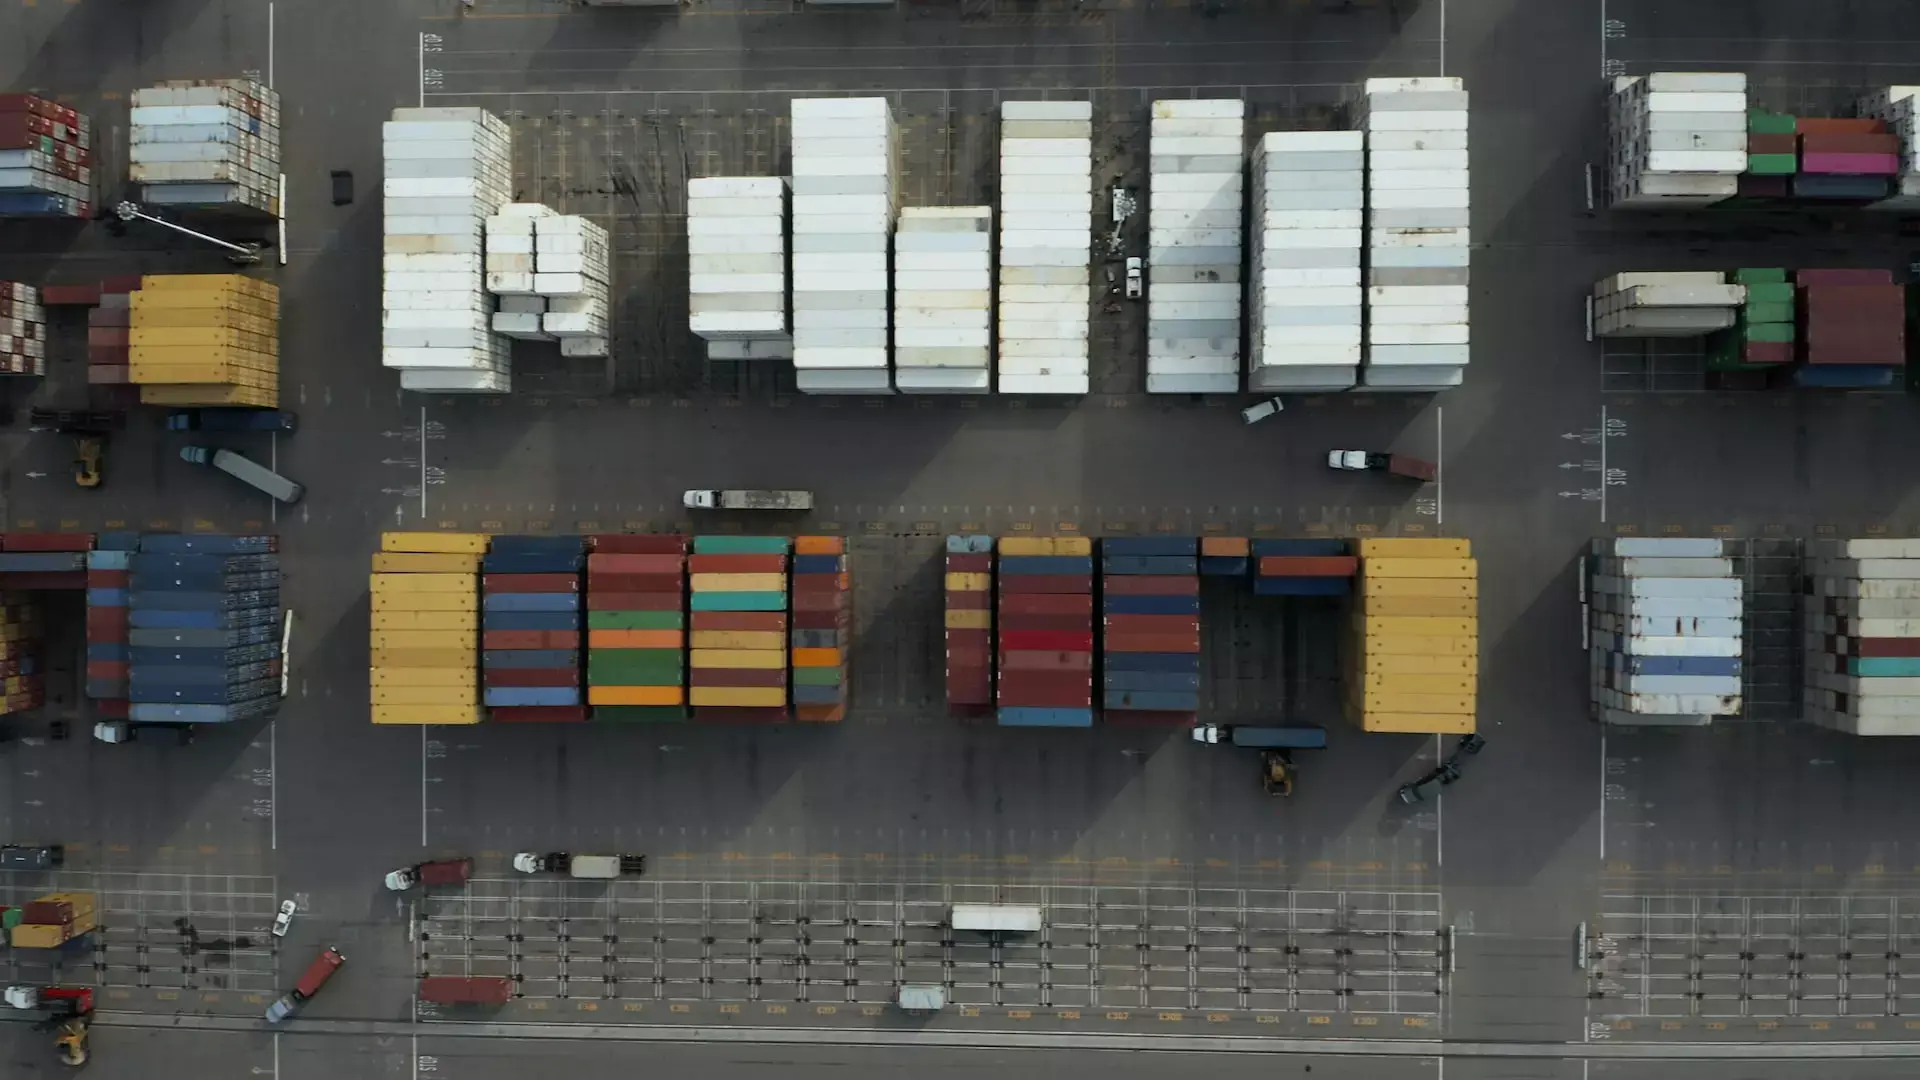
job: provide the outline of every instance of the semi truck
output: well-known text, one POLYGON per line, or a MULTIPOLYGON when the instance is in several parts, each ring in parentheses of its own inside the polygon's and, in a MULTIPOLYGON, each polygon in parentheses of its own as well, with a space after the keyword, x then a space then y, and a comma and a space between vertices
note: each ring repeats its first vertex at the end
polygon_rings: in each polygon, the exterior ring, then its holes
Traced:
POLYGON ((166 429, 170 431, 251 432, 293 432, 296 428, 296 414, 287 411, 235 408, 204 408, 172 411, 166 418, 166 429))
POLYGON ((804 511, 813 509, 813 492, 803 490, 694 489, 683 492, 683 505, 689 509, 730 510, 804 511))
POLYGON ((1434 463, 1407 455, 1358 450, 1331 450, 1328 456, 1329 468, 1344 471, 1377 471, 1424 482, 1434 481, 1438 470, 1434 463))
POLYGON ((626 875, 639 875, 645 872, 646 856, 629 854, 607 855, 575 854, 566 852, 552 852, 541 854, 530 852, 520 852, 515 855, 512 862, 515 869, 523 873, 557 873, 577 878, 600 879, 611 879, 626 875))
POLYGON ((290 991, 271 1004, 264 1015, 270 1023, 276 1023, 290 1015, 303 1003, 315 995, 344 963, 344 957, 335 946, 326 946, 310 964, 290 991))
POLYGON ((1261 783, 1266 794, 1287 796, 1291 794, 1297 771, 1292 758, 1292 751, 1325 748, 1326 730, 1318 725, 1236 725, 1200 724, 1191 731, 1193 741, 1211 745, 1226 743, 1260 751, 1261 783))
POLYGON ((473 864, 472 858, 459 858, 428 861, 394 870, 387 874, 384 880, 387 888, 392 891, 404 891, 419 886, 455 886, 465 884, 470 877, 473 864))
POLYGON ((299 502, 304 493, 302 486, 234 451, 191 445, 180 448, 180 457, 189 463, 210 466, 243 481, 280 502, 291 505, 299 502))

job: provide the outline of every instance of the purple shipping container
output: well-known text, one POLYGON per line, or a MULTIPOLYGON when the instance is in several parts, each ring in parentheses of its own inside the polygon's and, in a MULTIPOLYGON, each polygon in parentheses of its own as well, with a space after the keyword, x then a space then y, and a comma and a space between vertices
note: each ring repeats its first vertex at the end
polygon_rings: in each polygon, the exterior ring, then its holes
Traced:
POLYGON ((1899 170, 1898 154, 1828 153, 1807 152, 1802 155, 1800 162, 1800 171, 1806 173, 1852 175, 1896 175, 1899 170))

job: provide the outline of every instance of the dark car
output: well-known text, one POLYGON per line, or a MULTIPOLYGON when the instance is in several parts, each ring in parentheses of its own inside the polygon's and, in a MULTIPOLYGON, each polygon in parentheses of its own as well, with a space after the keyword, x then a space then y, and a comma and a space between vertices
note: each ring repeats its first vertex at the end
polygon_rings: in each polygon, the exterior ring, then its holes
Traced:
POLYGON ((1463 738, 1449 755, 1434 768, 1416 780, 1401 786, 1396 793, 1400 802, 1411 805, 1424 801, 1428 788, 1450 785, 1461 777, 1461 765, 1466 757, 1476 755, 1484 748, 1485 739, 1477 734, 1472 734, 1463 738))

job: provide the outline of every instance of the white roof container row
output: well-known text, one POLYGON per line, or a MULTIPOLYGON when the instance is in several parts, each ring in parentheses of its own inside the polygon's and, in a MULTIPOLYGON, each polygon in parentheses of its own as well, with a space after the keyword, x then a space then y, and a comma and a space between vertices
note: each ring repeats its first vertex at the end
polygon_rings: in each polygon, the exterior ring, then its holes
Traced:
POLYGON ((1737 195, 1739 175, 1747 169, 1747 77, 1742 73, 1666 72, 1614 78, 1608 100, 1608 159, 1606 176, 1609 202, 1616 207, 1680 207, 1706 205, 1737 195))
MULTIPOLYGON (((866 394, 891 392, 888 325, 890 276, 888 250, 896 212, 897 163, 894 124, 886 98, 796 98, 791 102, 793 359, 798 389, 808 393, 866 394)), ((749 275, 743 285, 760 290, 778 284, 777 275, 749 275)), ((719 235, 737 235, 730 228, 719 235)))
POLYGON ((1591 316, 1594 336, 1607 338, 1696 337, 1734 325, 1747 296, 1746 286, 1728 283, 1725 272, 1639 272, 1615 273, 1595 285, 1591 300, 1591 316))
POLYGON ((562 341, 564 355, 574 357, 599 357, 607 355, 611 312, 611 243, 607 229, 581 215, 552 215, 535 218, 535 292, 548 300, 542 319, 543 332, 562 341))
POLYGON ((1091 278, 1092 184, 1092 109, 1089 101, 1006 101, 1001 113, 999 261, 997 337, 998 391, 1004 393, 1084 395, 1089 388, 1089 313, 1091 278))
POLYGON ((1349 389, 1356 384, 1361 352, 1363 299, 1361 257, 1364 196, 1364 134, 1356 131, 1266 133, 1256 147, 1252 169, 1254 242, 1251 257, 1248 389, 1259 392, 1323 392, 1349 389))
POLYGON ((1151 393, 1237 393, 1239 389, 1242 285, 1245 102, 1235 99, 1168 99, 1151 104, 1149 195, 1147 391, 1151 393))
POLYGON ((1716 716, 1739 715, 1743 708, 1744 586, 1735 569, 1740 542, 1703 538, 1620 538, 1594 541, 1589 565, 1588 630, 1593 705, 1603 722, 1634 725, 1705 726, 1716 716))
POLYGON ((1470 354, 1467 290, 1470 258, 1470 188, 1467 156, 1468 94, 1459 78, 1377 78, 1365 82, 1363 127, 1367 142, 1367 328, 1361 387, 1374 390, 1433 391, 1461 385, 1470 354), (1445 296, 1428 291, 1436 286, 1459 290, 1445 296))
POLYGON ((161 206, 235 210, 279 217, 281 183, 280 104, 277 92, 252 79, 175 80, 133 92, 129 120, 129 173, 131 181, 142 186, 142 200, 161 206))
POLYGON ((787 180, 776 177, 713 177, 688 181, 690 324, 694 333, 707 340, 710 360, 792 359, 788 317, 786 213, 788 194, 787 180))
POLYGON ((1903 538, 1816 540, 1809 545, 1805 623, 1804 717, 1811 723, 1851 734, 1873 736, 1920 736, 1920 540, 1903 538))
POLYGON ((484 242, 487 291, 499 296, 538 296, 534 285, 535 263, 535 220, 558 213, 541 203, 510 203, 486 220, 484 242))
POLYGON ((1920 86, 1897 85, 1878 88, 1865 96, 1859 104, 1859 115, 1866 117, 1876 117, 1887 122, 1889 132, 1899 138, 1901 147, 1899 168, 1889 197, 1871 205, 1869 209, 1903 211, 1920 208, 1920 144, 1916 144, 1916 117, 1915 94, 1920 92, 1920 86))
POLYGON ((509 200, 511 188, 511 134, 504 122, 479 108, 400 108, 383 127, 383 365, 400 369, 402 388, 433 392, 505 392, 511 388, 509 340, 491 330, 493 303, 485 288, 485 225, 509 200))
POLYGON ((894 238, 893 351, 895 387, 902 392, 983 394, 991 391, 992 209, 984 206, 932 208, 902 208, 894 238))

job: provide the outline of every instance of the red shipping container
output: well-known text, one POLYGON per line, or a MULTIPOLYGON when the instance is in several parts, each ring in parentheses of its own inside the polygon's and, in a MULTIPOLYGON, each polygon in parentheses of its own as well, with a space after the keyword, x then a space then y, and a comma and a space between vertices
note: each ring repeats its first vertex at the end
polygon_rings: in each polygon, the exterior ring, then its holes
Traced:
POLYGON ((1887 130, 1884 121, 1872 118, 1845 118, 1797 117, 1795 123, 1796 134, 1866 134, 1881 133, 1887 130))
POLYGON ((1785 364, 1794 360, 1796 348, 1795 344, 1790 342, 1748 342, 1742 348, 1742 358, 1745 363, 1756 364, 1785 364))
POLYGON ((39 137, 58 137, 56 129, 63 126, 48 118, 20 112, 0 112, 0 149, 21 148, 36 149, 39 145, 39 137))
POLYGON ((1843 652, 1848 655, 1876 658, 1920 658, 1920 638, 1850 638, 1843 649, 1830 647, 1830 651, 1843 652))
POLYGON ((1004 615, 1023 614, 1046 615, 1078 615, 1090 617, 1093 610, 1093 598, 1087 595, 1059 594, 1008 594, 1000 597, 999 610, 1004 615))
POLYGON ((589 594, 600 591, 615 593, 679 594, 685 587, 685 577, 677 573, 632 573, 589 571, 587 580, 589 594))
POLYGON ((1091 678, 1086 672, 1002 672, 998 681, 997 702, 1004 706, 1050 707, 1060 708, 1085 708, 1091 705, 1092 697, 1091 678))
POLYGON ((689 684, 696 687, 724 687, 769 688, 785 687, 789 673, 783 669, 752 669, 706 668, 693 667, 688 669, 689 684))
POLYGON ((101 285, 103 292, 107 294, 129 294, 140 291, 142 286, 142 275, 126 275, 110 276, 103 279, 101 285))
POLYGON ((678 554, 597 554, 588 555, 587 568, 589 575, 604 573, 618 574, 629 573, 649 574, 680 573, 685 569, 686 557, 678 554))
MULTIPOLYGON (((98 679, 105 680, 124 680, 129 676, 130 663, 125 661, 89 661, 86 665, 86 678, 90 680, 98 679)), ((17 663, 10 660, 8 663, 17 663)))
POLYGON ((946 554, 944 567, 947 572, 991 573, 993 568, 991 554, 981 553, 971 553, 967 554, 946 554))
POLYGON ((956 648, 971 650, 977 649, 980 656, 985 656, 992 644, 992 634, 990 630, 970 629, 950 629, 945 632, 945 640, 950 656, 956 648))
POLYGON ((83 552, 93 550, 94 534, 87 533, 8 532, 0 535, 0 549, 9 552, 83 552))
POLYGON ((1104 634, 1110 637, 1117 634, 1123 636, 1142 634, 1198 634, 1200 627, 1198 616, 1188 615, 1149 615, 1120 614, 1106 616, 1103 621, 1104 634))
POLYGON ((1891 134, 1865 133, 1814 133, 1800 136, 1801 148, 1808 153, 1869 154, 1900 154, 1899 137, 1891 134))
POLYGON ((125 632, 128 627, 129 617, 128 608, 97 606, 89 605, 86 610, 86 627, 89 632, 96 630, 125 632))
POLYGON ((580 645, 580 633, 572 631, 492 630, 482 632, 481 647, 484 651, 507 650, 561 650, 578 649, 580 645))
POLYGON ((124 588, 128 586, 130 581, 130 571, 124 570, 97 570, 89 569, 87 573, 88 588, 124 588))
POLYGON ((519 707, 495 707, 488 710, 489 718, 495 722, 548 723, 585 722, 590 719, 591 711, 588 706, 523 706, 519 707))
POLYGON ((1266 577, 1309 576, 1314 577, 1354 577, 1359 571, 1359 559, 1354 556, 1331 556, 1313 557, 1291 556, 1262 556, 1258 561, 1258 575, 1266 577))
POLYGON ((780 612, 702 612, 690 613, 690 630, 777 631, 785 632, 788 628, 787 614, 780 612))
POLYGON ((1003 628, 1000 634, 1000 646, 1002 650, 1065 651, 1092 652, 1094 635, 1090 632, 1081 633, 1058 631, 1016 631, 1003 628))
POLYGON ((791 591, 796 594, 803 593, 821 593, 844 592, 850 587, 850 575, 846 573, 836 574, 795 574, 790 579, 791 591))
POLYGON ((949 610, 992 610, 992 594, 982 591, 965 591, 953 592, 945 592, 945 607, 949 610))
POLYGON ((1126 653, 1197 653, 1200 649, 1199 634, 1115 634, 1109 633, 1103 636, 1103 647, 1105 652, 1126 653))
POLYGON ((791 613, 792 629, 805 630, 826 630, 846 628, 851 625, 851 613, 843 609, 832 611, 810 611, 802 610, 791 613))
POLYGON ((794 708, 794 719, 804 722, 839 722, 845 720, 845 705, 823 706, 802 705, 794 708))
POLYGON ((781 723, 790 719, 787 707, 765 707, 761 708, 743 707, 697 706, 693 710, 695 721, 722 723, 781 723))
POLYGON ((585 606, 590 610, 623 611, 681 611, 685 605, 684 597, 679 592, 665 593, 647 593, 606 591, 595 589, 590 582, 585 606))
POLYGON ((792 611, 823 612, 837 611, 848 609, 851 605, 850 593, 842 590, 823 592, 798 591, 791 594, 789 600, 792 611))
POLYGON ((535 669, 503 669, 495 668, 482 671, 482 684, 487 687, 573 687, 581 685, 580 670, 575 668, 535 669))
POLYGON ((1000 595, 1053 594, 1069 594, 1092 595, 1091 575, 998 575, 1000 595))
POLYGON ((92 701, 90 708, 94 716, 103 719, 127 719, 130 714, 130 701, 123 699, 105 699, 92 701))
POLYGON ((999 667, 1002 672, 1021 671, 1065 671, 1088 672, 1092 670, 1093 654, 1082 652, 1047 652, 1015 651, 1002 653, 999 659, 999 667))
POLYGON ((1761 134, 1749 133, 1747 137, 1747 149, 1750 154, 1798 154, 1798 137, 1790 134, 1761 134))
POLYGON ((1091 632, 1093 619, 1087 615, 1049 615, 1001 614, 999 621, 1000 628, 1004 631, 1042 631, 1091 632))
POLYGON ((683 554, 689 548, 687 536, 676 534, 624 534, 594 534, 588 537, 589 551, 597 553, 638 554, 683 554))
POLYGON ((68 572, 0 572, 0 588, 28 590, 84 590, 86 586, 86 571, 68 572))
POLYGON ((486 593, 515 594, 537 594, 570 593, 579 591, 580 583, 576 574, 510 574, 498 573, 482 575, 482 588, 486 593))
POLYGON ((1199 595, 1199 580, 1197 576, 1113 575, 1103 578, 1102 590, 1106 595, 1125 596, 1162 595, 1186 596, 1199 595))
POLYGON ((1894 283, 1892 270, 1874 268, 1812 268, 1792 271, 1793 282, 1798 285, 1869 285, 1878 284, 1889 285, 1894 283))
POLYGON ((694 554, 687 559, 687 569, 689 573, 780 573, 787 569, 787 556, 775 554, 694 554))

